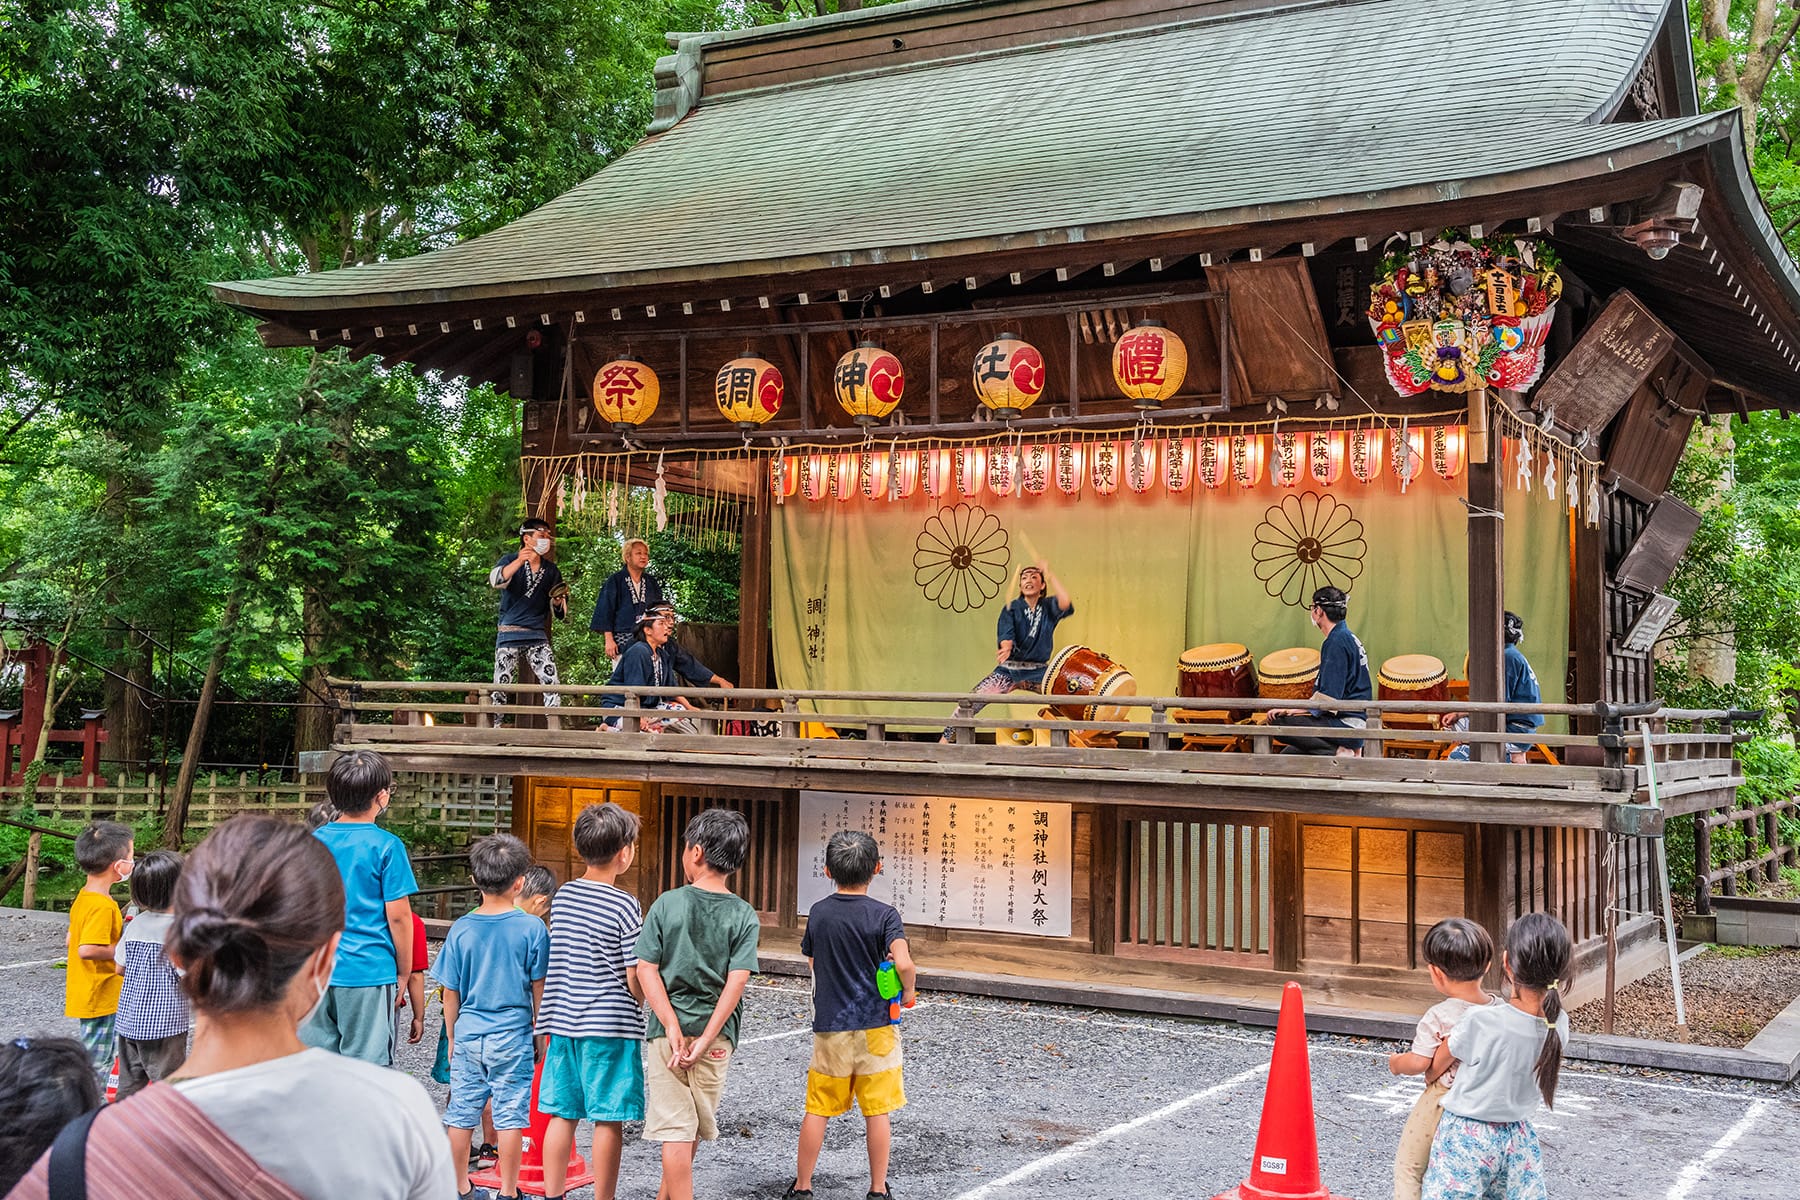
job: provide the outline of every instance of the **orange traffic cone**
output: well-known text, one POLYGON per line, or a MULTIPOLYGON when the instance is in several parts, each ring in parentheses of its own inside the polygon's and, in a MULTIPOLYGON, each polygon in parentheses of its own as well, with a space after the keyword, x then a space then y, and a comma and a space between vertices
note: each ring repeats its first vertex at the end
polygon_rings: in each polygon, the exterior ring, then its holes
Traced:
MULTIPOLYGON (((542 1149, 544 1137, 550 1117, 539 1110, 537 1101, 543 1066, 540 1061, 534 1072, 529 1127, 524 1136, 518 1194, 543 1196, 547 1194, 544 1184, 543 1155, 542 1149)), ((564 1192, 589 1185, 594 1181, 587 1162, 571 1145, 564 1192)), ((502 1185, 498 1165, 472 1174, 470 1178, 473 1185, 497 1190, 502 1185)))
POLYGON ((115 1102, 119 1078, 119 1059, 115 1056, 106 1084, 104 1098, 107 1104, 115 1102))
POLYGON ((1288 982, 1284 988, 1263 1109, 1250 1174, 1243 1183, 1217 1196, 1213 1200, 1342 1200, 1321 1183, 1302 997, 1298 983, 1288 982))

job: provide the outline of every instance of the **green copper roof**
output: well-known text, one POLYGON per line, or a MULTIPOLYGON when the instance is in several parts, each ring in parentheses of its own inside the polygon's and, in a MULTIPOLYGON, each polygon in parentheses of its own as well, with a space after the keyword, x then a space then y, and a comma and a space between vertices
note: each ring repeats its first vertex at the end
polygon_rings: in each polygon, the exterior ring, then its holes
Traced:
POLYGON ((1505 190, 1506 175, 1586 159, 1603 171, 1730 135, 1728 119, 1712 117, 1602 125, 1642 63, 1669 7, 1666 0, 1355 0, 1215 15, 1201 5, 1193 21, 1098 38, 829 78, 711 98, 565 195, 491 234, 417 257, 324 273, 219 285, 220 298, 265 313, 571 291, 922 259, 992 249, 1254 223, 1290 216, 1390 207, 1395 190, 1423 191, 1426 200, 1505 190))

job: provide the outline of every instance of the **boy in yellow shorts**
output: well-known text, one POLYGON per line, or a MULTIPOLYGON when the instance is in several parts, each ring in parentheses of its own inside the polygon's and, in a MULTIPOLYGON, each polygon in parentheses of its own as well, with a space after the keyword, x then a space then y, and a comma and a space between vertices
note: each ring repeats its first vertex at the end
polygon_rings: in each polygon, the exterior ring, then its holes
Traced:
POLYGON ((897 909, 867 895, 870 882, 880 868, 878 845, 866 831, 839 831, 826 842, 825 865, 837 891, 812 906, 801 948, 813 966, 815 1047, 808 1074, 806 1109, 799 1139, 797 1173, 785 1199, 812 1197, 812 1175, 821 1151, 829 1118, 849 1112, 853 1097, 865 1117, 871 1180, 867 1200, 890 1200, 887 1178, 891 1141, 890 1114, 905 1105, 898 1028, 889 1021, 889 1002, 880 995, 876 976, 883 960, 893 960, 903 991, 901 1004, 911 1008, 916 996, 916 972, 897 909))

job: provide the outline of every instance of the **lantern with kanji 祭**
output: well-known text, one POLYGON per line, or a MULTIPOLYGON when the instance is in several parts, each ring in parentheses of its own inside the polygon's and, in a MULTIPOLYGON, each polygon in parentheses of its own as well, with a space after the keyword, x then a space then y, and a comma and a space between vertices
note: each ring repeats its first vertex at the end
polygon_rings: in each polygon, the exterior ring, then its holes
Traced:
POLYGON ((1046 385, 1045 363, 1039 350, 1010 333, 1002 332, 997 339, 982 347, 975 356, 973 367, 973 387, 979 400, 1003 421, 1015 420, 1040 397, 1046 385))
POLYGON ((746 432, 756 429, 779 413, 784 393, 784 380, 778 368, 764 359, 745 356, 728 361, 719 371, 715 383, 715 397, 718 408, 725 417, 746 432))
POLYGON ((1337 431, 1311 433, 1309 443, 1310 474, 1315 482, 1328 486, 1336 483, 1342 472, 1345 459, 1344 433, 1337 431))
POLYGON ((1158 321, 1146 318, 1120 338, 1114 349, 1113 370, 1116 382, 1122 393, 1139 409, 1155 409, 1178 392, 1184 382, 1187 365, 1187 351, 1182 340, 1158 321))
POLYGON ((899 360, 892 354, 871 341, 864 341, 840 358, 834 371, 834 387, 839 404, 859 425, 873 425, 889 415, 901 401, 904 389, 904 372, 899 360))
POLYGON ((660 385, 656 373, 646 363, 628 358, 620 358, 605 363, 596 374, 593 383, 593 403, 601 418, 609 423, 614 431, 622 434, 631 432, 654 414, 660 395, 660 385))

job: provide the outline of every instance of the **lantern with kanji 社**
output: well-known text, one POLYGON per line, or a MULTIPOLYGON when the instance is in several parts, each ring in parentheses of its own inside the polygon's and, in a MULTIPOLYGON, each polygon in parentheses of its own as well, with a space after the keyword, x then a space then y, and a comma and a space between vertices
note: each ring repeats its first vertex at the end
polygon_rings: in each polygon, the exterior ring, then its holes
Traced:
POLYGON ((1139 409, 1154 409, 1178 392, 1185 379, 1187 356, 1185 345, 1178 336, 1153 319, 1145 319, 1121 337, 1114 349, 1113 370, 1116 382, 1122 393, 1139 409))
POLYGON ((593 402, 598 413, 618 433, 629 433, 651 416, 656 409, 660 394, 660 385, 656 373, 645 363, 629 358, 619 358, 606 363, 596 373, 593 384, 593 402))
POLYGON ((855 422, 862 425, 872 425, 884 418, 901 402, 904 388, 903 368, 896 357, 873 342, 865 341, 839 359, 834 372, 834 387, 839 403, 855 422))
POLYGON ((1046 381, 1044 360, 1038 350, 1011 333, 1004 332, 977 352, 973 366, 973 386, 979 400, 1003 421, 1018 419, 1042 394, 1046 381))
POLYGON ((779 413, 784 393, 784 380, 778 368, 764 359, 745 356, 728 361, 719 371, 715 383, 715 397, 718 408, 725 417, 746 432, 757 428, 779 413))

